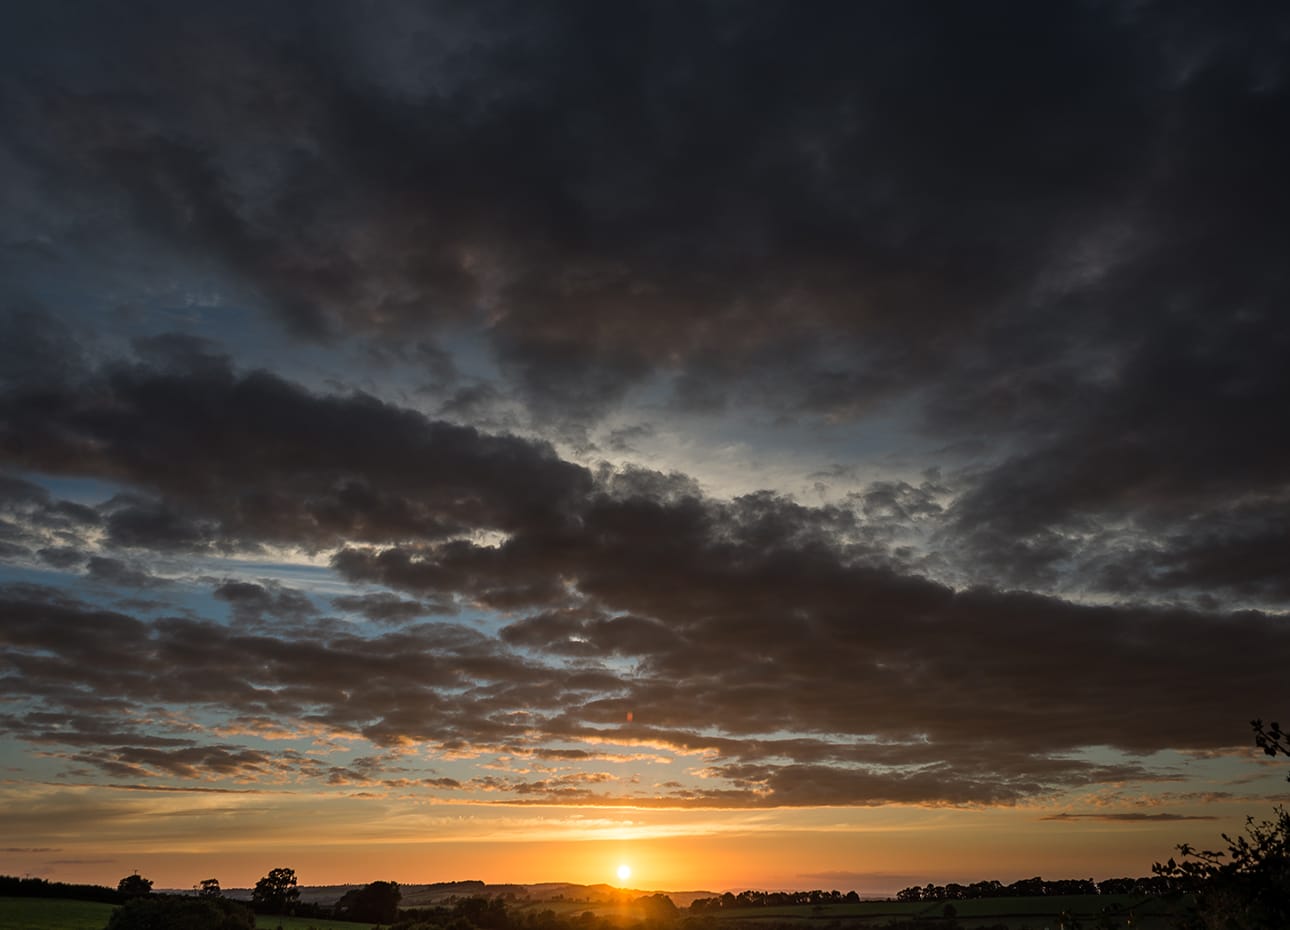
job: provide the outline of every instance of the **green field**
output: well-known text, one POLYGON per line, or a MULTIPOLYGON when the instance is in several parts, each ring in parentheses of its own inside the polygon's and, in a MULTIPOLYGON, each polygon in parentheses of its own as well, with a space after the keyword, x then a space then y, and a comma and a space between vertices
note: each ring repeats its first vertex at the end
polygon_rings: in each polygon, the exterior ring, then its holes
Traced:
POLYGON ((0 930, 103 930, 115 906, 110 904, 57 899, 0 897, 0 930))
MULTIPOLYGON (((108 904, 57 899, 0 897, 0 930, 103 930, 115 906, 108 904)), ((370 924, 301 917, 278 917, 261 915, 257 917, 257 930, 275 930, 280 927, 284 930, 370 930, 370 924)))
POLYGON ((360 927, 364 930, 371 930, 372 925, 368 923, 359 923, 318 918, 294 917, 279 917, 260 915, 257 918, 257 930, 275 930, 280 927, 284 930, 355 930, 360 927))
POLYGON ((946 902, 899 902, 863 901, 858 903, 734 909, 705 913, 701 919, 710 917, 722 923, 769 924, 801 922, 804 930, 814 923, 836 923, 845 928, 876 928, 895 920, 921 919, 931 921, 942 917, 946 903, 953 904, 957 925, 965 930, 981 927, 1005 926, 1010 930, 1058 930, 1062 913, 1075 917, 1084 929, 1098 927, 1104 909, 1110 909, 1106 917, 1112 927, 1139 930, 1167 930, 1175 925, 1183 904, 1139 895, 1077 895, 1073 896, 987 898, 946 902))
MULTIPOLYGON (((1109 907, 1111 926, 1127 928, 1130 912, 1133 917, 1132 930, 1167 930, 1174 925, 1181 903, 1129 895, 999 898, 953 901, 957 924, 963 930, 1004 925, 1009 930, 1056 930, 1063 911, 1077 918, 1085 929, 1097 927, 1101 910, 1109 907)), ((933 920, 941 917, 946 902, 898 902, 864 901, 842 904, 733 909, 707 913, 697 917, 699 924, 745 924, 754 929, 759 924, 801 923, 804 929, 824 923, 858 930, 881 927, 891 921, 918 918, 933 920)), ((0 930, 104 930, 114 905, 69 900, 0 897, 0 930)), ((541 902, 517 910, 551 910, 568 915, 587 911, 623 923, 639 921, 639 914, 627 903, 541 902)), ((258 930, 368 930, 369 924, 300 917, 261 916, 257 918, 258 930)), ((680 914, 683 921, 690 915, 683 909, 680 914)))

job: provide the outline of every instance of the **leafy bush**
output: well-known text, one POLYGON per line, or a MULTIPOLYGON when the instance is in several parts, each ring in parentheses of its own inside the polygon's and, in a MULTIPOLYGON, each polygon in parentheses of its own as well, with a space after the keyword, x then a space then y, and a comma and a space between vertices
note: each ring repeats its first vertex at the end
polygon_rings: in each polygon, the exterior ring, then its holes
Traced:
POLYGON ((1248 817, 1245 835, 1233 837, 1223 833, 1228 852, 1195 849, 1186 843, 1179 847, 1183 861, 1172 860, 1155 868, 1158 873, 1175 881, 1182 890, 1196 890, 1195 911, 1184 926, 1198 930, 1284 930, 1290 926, 1290 813, 1278 806, 1273 820, 1258 823, 1248 817))
POLYGON ((133 899, 113 913, 104 930, 255 930, 255 916, 249 907, 223 898, 162 895, 150 895, 133 899))

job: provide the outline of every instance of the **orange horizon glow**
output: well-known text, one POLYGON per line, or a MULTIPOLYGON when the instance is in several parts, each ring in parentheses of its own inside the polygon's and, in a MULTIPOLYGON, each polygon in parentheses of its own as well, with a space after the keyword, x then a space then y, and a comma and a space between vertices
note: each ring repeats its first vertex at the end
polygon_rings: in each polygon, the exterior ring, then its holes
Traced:
MULTIPOLYGON (((383 879, 406 885, 475 880, 491 884, 563 882, 584 885, 607 885, 607 876, 618 875, 618 885, 645 892, 837 889, 882 897, 911 884, 996 879, 1006 882, 1039 874, 1049 878, 1149 875, 1152 862, 1167 856, 1177 842, 1204 840, 1229 827, 1226 823, 1066 824, 1041 821, 1034 810, 905 810, 830 811, 837 822, 821 829, 807 830, 748 824, 740 831, 655 837, 623 835, 620 839, 494 840, 444 840, 384 841, 349 825, 337 828, 334 841, 262 842, 187 838, 166 851, 157 837, 121 844, 65 835, 40 851, 0 853, 0 873, 37 876, 59 881, 115 885, 119 878, 137 870, 158 888, 189 889, 204 878, 217 877, 225 888, 249 888, 273 867, 293 867, 302 885, 362 884, 383 879), (361 856, 344 837, 348 830, 362 845, 361 856), (616 872, 622 865, 631 870, 626 879, 616 872)), ((1232 822, 1242 819, 1233 807, 1232 822)))

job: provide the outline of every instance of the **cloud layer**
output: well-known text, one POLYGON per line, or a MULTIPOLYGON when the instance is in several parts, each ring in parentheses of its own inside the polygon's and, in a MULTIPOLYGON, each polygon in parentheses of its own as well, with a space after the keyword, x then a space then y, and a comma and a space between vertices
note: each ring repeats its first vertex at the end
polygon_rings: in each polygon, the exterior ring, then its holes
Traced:
MULTIPOLYGON (((1242 742, 1244 721, 1284 702, 1290 447, 1278 418, 1290 401, 1287 236, 1286 13, 1278 8, 912 4, 686 4, 467 4, 195 9, 23 9, 0 41, 0 266, 0 644, 6 694, 0 729, 62 775, 183 787, 304 782, 503 802, 731 808, 1031 803, 1093 787, 1183 778, 1153 753, 1224 750, 1242 742), (790 463, 753 493, 730 493, 711 460, 790 463)), ((1112 811, 1110 819, 1196 816, 1112 811)))

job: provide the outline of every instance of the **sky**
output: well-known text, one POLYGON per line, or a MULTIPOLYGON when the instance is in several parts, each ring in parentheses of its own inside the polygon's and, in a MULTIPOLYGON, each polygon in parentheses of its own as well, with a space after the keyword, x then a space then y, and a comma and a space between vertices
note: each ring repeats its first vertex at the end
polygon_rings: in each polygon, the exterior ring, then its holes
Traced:
POLYGON ((835 888, 885 894, 911 883, 1143 875, 1185 841, 1201 847, 1290 797, 1285 767, 1258 755, 1248 721, 1286 713, 1290 649, 1290 180, 1290 16, 1284 4, 818 2, 30 3, 5 8, 0 47, 0 873, 112 884, 136 869, 162 887, 249 885, 273 867, 294 867, 301 882, 613 881, 621 863, 645 889, 835 888))

